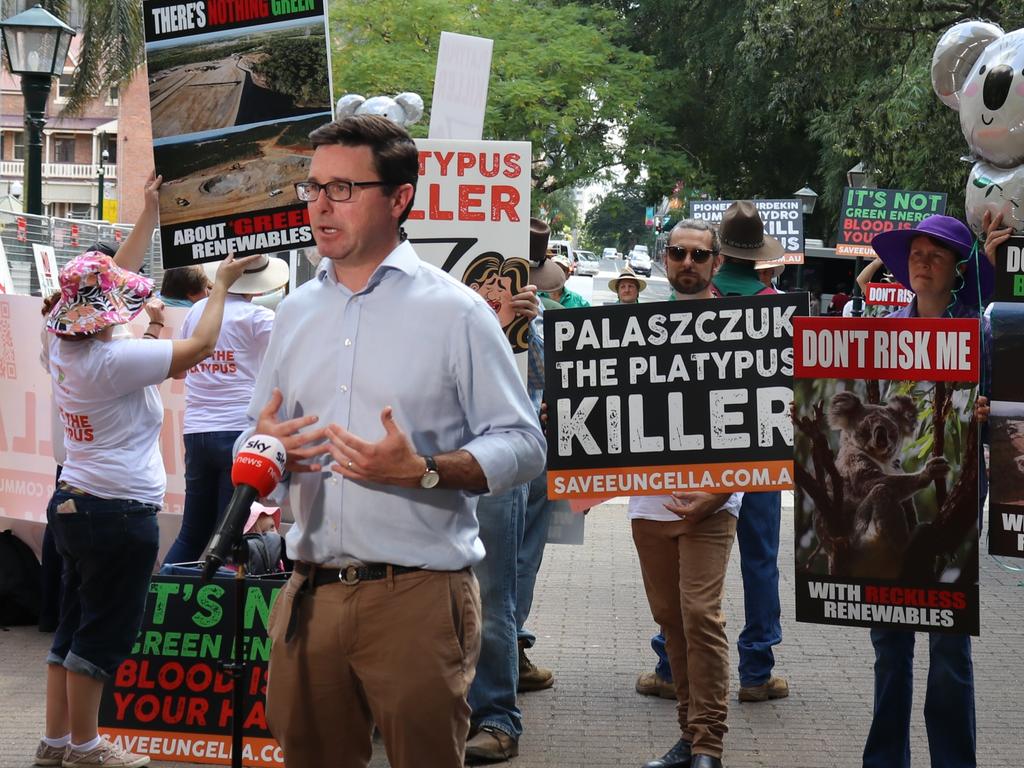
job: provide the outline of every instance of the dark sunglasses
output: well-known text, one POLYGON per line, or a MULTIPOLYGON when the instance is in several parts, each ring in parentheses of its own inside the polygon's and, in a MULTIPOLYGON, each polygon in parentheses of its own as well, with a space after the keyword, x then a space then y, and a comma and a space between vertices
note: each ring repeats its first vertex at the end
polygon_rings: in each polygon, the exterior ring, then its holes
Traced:
POLYGON ((665 251, 668 258, 676 262, 681 262, 685 260, 688 254, 695 264, 702 264, 708 261, 714 255, 711 250, 703 249, 689 249, 679 246, 666 246, 665 251))

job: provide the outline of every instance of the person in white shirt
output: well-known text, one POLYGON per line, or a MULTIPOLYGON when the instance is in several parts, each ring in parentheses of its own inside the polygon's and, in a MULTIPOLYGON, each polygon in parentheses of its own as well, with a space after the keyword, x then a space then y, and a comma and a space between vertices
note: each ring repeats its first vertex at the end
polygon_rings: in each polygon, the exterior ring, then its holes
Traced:
MULTIPOLYGON (((223 322, 213 355, 190 368, 185 374, 186 404, 184 427, 186 494, 181 528, 175 541, 164 559, 165 564, 197 561, 222 517, 233 491, 231 476, 234 444, 240 433, 249 426, 247 411, 257 376, 269 343, 274 320, 274 312, 251 302, 254 296, 279 289, 289 281, 289 267, 283 260, 262 255, 230 289, 225 305, 223 322)), ((177 335, 185 339, 193 332, 210 300, 203 298, 190 309, 177 335)), ((213 281, 219 262, 204 265, 208 279, 213 281)))
POLYGON ((158 443, 164 412, 156 385, 204 359, 214 350, 228 288, 254 259, 228 259, 220 271, 207 308, 190 339, 169 341, 114 338, 114 329, 136 317, 152 290, 152 281, 121 268, 108 254, 89 250, 68 263, 60 273, 61 296, 47 318, 49 362, 53 393, 64 430, 65 459, 62 476, 47 508, 47 519, 64 564, 64 594, 59 624, 48 656, 45 735, 35 753, 35 765, 128 767, 146 765, 150 758, 124 751, 98 735, 97 720, 103 686, 130 651, 139 628, 158 547, 157 513, 163 501, 166 478, 158 443))

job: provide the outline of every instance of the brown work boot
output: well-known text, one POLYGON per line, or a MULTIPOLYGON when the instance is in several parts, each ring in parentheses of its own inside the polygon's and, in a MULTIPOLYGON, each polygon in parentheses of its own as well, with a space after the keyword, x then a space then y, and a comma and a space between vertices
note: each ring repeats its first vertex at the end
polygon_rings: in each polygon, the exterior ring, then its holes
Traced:
POLYGON ((489 726, 483 726, 467 741, 465 755, 466 764, 502 762, 518 755, 518 742, 510 735, 496 728, 489 726))
POLYGON ((520 640, 519 647, 519 678, 517 692, 528 692, 546 689, 552 687, 554 682, 552 670, 539 667, 529 660, 525 653, 525 646, 520 640))
POLYGON ((761 702, 772 699, 778 699, 788 697, 789 693, 789 687, 787 682, 784 678, 772 676, 766 683, 756 686, 743 687, 739 688, 738 699, 741 702, 761 702))
POLYGON ((668 699, 672 700, 676 699, 676 694, 673 682, 665 680, 657 675, 656 672, 644 672, 638 677, 635 688, 638 693, 647 696, 657 696, 664 699, 668 699))

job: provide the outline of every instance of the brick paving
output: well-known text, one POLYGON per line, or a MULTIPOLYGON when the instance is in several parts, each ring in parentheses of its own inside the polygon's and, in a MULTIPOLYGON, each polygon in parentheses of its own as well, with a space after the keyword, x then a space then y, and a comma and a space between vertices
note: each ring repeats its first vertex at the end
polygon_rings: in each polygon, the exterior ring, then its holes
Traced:
MULTIPOLYGON (((637 766, 666 750, 678 738, 673 702, 638 696, 633 689, 637 674, 653 665, 648 639, 656 629, 648 610, 623 505, 609 502, 588 517, 585 546, 550 546, 542 567, 531 626, 540 639, 530 658, 556 671, 555 688, 521 696, 525 730, 514 768, 637 766)), ((730 768, 842 768, 858 766, 871 712, 873 655, 866 630, 799 624, 793 621, 791 500, 784 508, 782 555, 783 643, 777 650, 777 672, 789 678, 792 694, 787 700, 742 706, 735 701, 735 657, 725 763, 730 768)), ((982 636, 974 645, 978 719, 979 766, 997 768, 1022 764, 1024 729, 1020 713, 1024 675, 1020 659, 1024 605, 1023 574, 1004 571, 990 558, 982 557, 982 636)), ((28 627, 0 633, 0 768, 29 767, 43 719, 43 658, 49 637, 28 627)), ((915 676, 916 703, 912 731, 915 765, 927 765, 927 744, 922 714, 928 646, 919 640, 915 676)), ((726 608, 729 638, 734 641, 743 623, 738 551, 734 548, 727 584, 726 608)), ((379 747, 372 768, 388 765, 379 747)), ((153 763, 163 768, 178 768, 185 764, 153 763)))

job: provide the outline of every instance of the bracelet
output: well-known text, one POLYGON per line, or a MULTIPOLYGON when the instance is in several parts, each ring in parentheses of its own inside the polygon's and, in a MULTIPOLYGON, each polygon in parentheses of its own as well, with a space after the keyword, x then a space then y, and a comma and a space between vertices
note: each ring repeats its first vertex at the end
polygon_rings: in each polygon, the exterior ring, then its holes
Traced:
POLYGON ((162 327, 164 327, 164 323, 156 321, 151 321, 150 320, 149 325, 156 325, 162 327))
POLYGON ((156 339, 159 338, 155 335, 148 332, 147 332, 143 334, 143 337, 146 338, 156 339))

